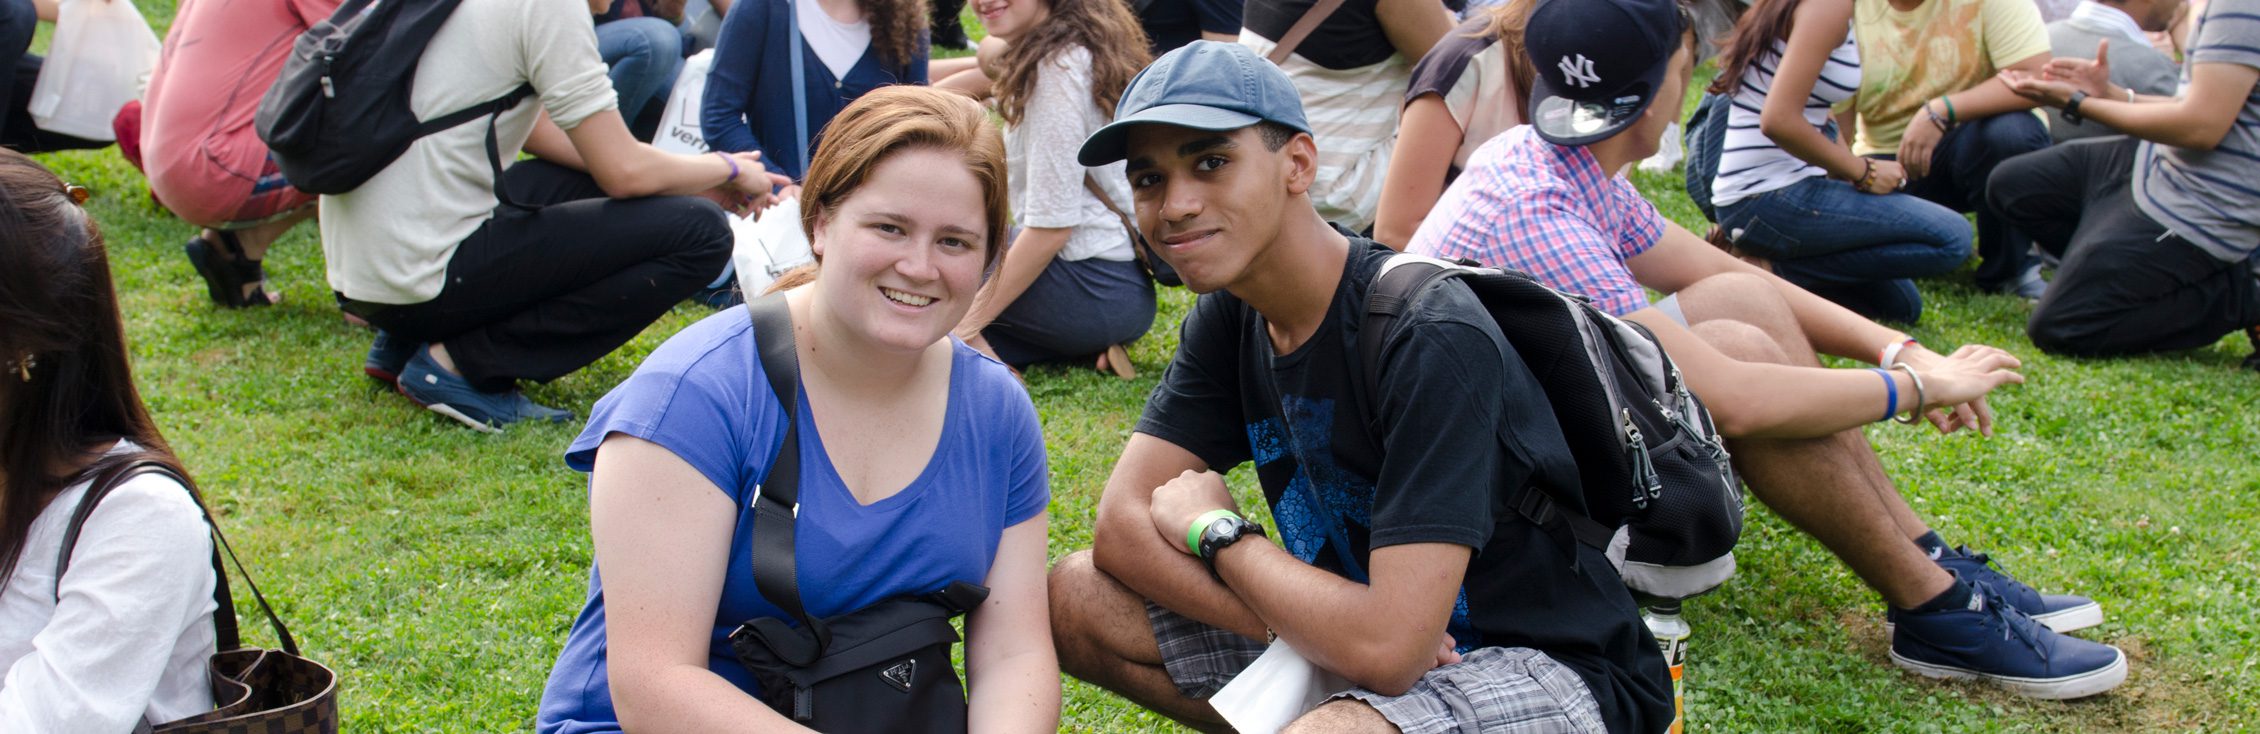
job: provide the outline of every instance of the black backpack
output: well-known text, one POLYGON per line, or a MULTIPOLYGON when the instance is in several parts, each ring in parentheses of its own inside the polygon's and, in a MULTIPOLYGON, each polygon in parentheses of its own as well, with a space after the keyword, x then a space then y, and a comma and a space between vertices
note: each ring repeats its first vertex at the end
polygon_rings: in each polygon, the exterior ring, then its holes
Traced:
MULTIPOLYGON (((461 0, 350 0, 298 37, 277 81, 263 97, 255 117, 256 128, 290 185, 312 194, 342 194, 355 189, 396 160, 417 139, 481 117, 497 117, 536 91, 525 84, 498 98, 427 121, 419 121, 410 107, 411 88, 423 51, 461 0)), ((495 164, 497 192, 502 201, 499 146, 491 118, 486 143, 490 162, 495 164)))
POLYGON ((1646 328, 1616 318, 1592 306, 1587 298, 1557 292, 1523 273, 1400 253, 1388 259, 1370 288, 1357 346, 1368 395, 1379 395, 1383 349, 1402 315, 1443 280, 1458 279, 1470 288, 1542 386, 1573 455, 1583 485, 1581 498, 1555 497, 1531 487, 1511 489, 1506 505, 1540 527, 1604 551, 1629 588, 1646 599, 1682 599, 1713 590, 1734 574, 1733 548, 1743 524, 1743 500, 1729 458, 1707 410, 1688 390, 1675 366, 1646 328))

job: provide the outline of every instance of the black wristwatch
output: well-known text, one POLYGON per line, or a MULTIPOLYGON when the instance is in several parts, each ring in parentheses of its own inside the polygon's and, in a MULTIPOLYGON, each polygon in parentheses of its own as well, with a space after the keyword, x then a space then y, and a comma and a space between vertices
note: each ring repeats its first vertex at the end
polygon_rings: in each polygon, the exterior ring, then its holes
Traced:
POLYGON ((2061 110, 2062 116, 2065 120, 2074 124, 2080 124, 2084 122, 2084 117, 2079 111, 2080 106, 2089 96, 2085 91, 2075 90, 2061 110))
POLYGON ((1222 550, 1250 534, 1267 537, 1265 528, 1235 515, 1222 517, 1212 521, 1201 531, 1196 554, 1208 568, 1212 576, 1221 581, 1215 566, 1216 555, 1222 550))

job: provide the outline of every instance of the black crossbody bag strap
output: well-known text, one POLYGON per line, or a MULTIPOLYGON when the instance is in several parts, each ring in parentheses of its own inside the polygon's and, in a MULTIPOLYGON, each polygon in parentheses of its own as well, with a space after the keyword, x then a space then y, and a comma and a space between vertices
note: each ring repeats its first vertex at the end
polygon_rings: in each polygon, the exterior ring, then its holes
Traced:
POLYGON ((211 558, 215 574, 214 596, 216 607, 213 616, 216 639, 216 650, 224 652, 241 648, 240 633, 228 577, 222 564, 222 552, 232 561, 275 631, 281 648, 293 657, 301 656, 294 640, 227 542, 208 508, 187 481, 161 462, 145 459, 122 464, 92 481, 68 523, 55 573, 58 599, 63 576, 69 565, 83 526, 99 503, 114 489, 144 474, 157 473, 171 478, 189 490, 190 497, 198 506, 216 543, 211 558))
POLYGON ((783 442, 762 482, 758 485, 754 511, 753 536, 750 545, 751 563, 758 591, 767 600, 789 614, 810 632, 817 645, 806 661, 789 661, 802 666, 813 664, 829 644, 829 633, 823 623, 806 613, 798 586, 795 553, 795 521, 798 510, 799 451, 797 430, 799 374, 792 320, 784 294, 778 292, 747 302, 759 347, 760 359, 771 389, 785 413, 783 442))

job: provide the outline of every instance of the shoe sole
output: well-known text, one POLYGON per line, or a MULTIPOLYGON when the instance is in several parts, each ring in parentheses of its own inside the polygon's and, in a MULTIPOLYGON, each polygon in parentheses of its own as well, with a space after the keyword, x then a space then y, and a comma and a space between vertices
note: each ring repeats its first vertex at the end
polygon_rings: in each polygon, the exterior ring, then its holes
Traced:
POLYGON ((480 432, 498 434, 503 432, 501 428, 476 419, 445 403, 428 403, 411 394, 396 381, 394 385, 397 392, 414 403, 430 411, 454 420, 467 427, 480 432))
POLYGON ((397 387, 398 381, 397 371, 389 371, 373 365, 364 365, 364 371, 365 375, 382 383, 397 387))
POLYGON ((2086 697, 2104 693, 2123 683, 2127 675, 2125 653, 2114 648, 2117 655, 2111 664, 2086 673, 2051 679, 2027 678, 1989 674, 1984 672, 1912 660, 1892 651, 1890 657, 1896 665, 1922 676, 1935 679, 1960 680, 1977 680, 2000 686, 2020 696, 2045 700, 2062 700, 2086 697))
MULTIPOLYGON (((2104 616, 2099 603, 2091 603, 2087 605, 2070 608, 2043 615, 2027 615, 2056 633, 2066 633, 2098 626, 2103 622, 2104 616)), ((1888 640, 1895 632, 1895 623, 1885 622, 1884 629, 1888 640)))

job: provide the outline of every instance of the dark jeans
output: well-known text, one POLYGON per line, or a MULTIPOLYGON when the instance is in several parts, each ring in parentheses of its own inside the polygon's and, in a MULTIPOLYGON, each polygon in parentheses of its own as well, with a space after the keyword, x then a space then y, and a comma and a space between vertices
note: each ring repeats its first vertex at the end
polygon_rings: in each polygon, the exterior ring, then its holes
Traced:
POLYGON ((2012 224, 2031 234, 2038 245, 2064 261, 2027 325, 2035 345, 2051 353, 2097 356, 2200 347, 2260 321, 2260 290, 2248 260, 2224 262, 2159 225, 2137 207, 2130 186, 2138 140, 2117 136, 2076 141, 2006 161, 1991 179, 1989 198, 2012 224))
POLYGON ((1915 323, 1922 313, 1922 297, 1911 279, 1952 272, 1970 257, 1972 231, 1961 215, 1936 204, 1906 194, 1873 195, 1860 193, 1848 183, 1813 176, 1786 187, 1755 195, 1718 208, 1719 223, 1730 232, 1738 248, 1770 260, 1776 275, 1871 319, 1915 323))
POLYGON ((705 199, 684 196, 608 199, 590 176, 543 161, 520 161, 507 170, 503 180, 512 198, 537 210, 498 206, 493 217, 463 240, 449 262, 443 291, 431 301, 401 306, 341 300, 343 307, 396 336, 420 342, 443 342, 462 375, 481 391, 508 390, 516 379, 548 381, 579 369, 617 348, 711 279, 729 256, 734 237, 719 206, 705 199))
MULTIPOLYGON (((2032 242, 1985 199, 1987 183, 1995 168, 2008 158, 2049 147, 2052 138, 2037 117, 2021 111, 2001 114, 1957 126, 1943 137, 1934 150, 1928 177, 1909 181, 1904 192, 1977 217, 1976 246, 1982 260, 1975 277, 1977 286, 1988 291, 2013 288, 2032 263, 2028 251, 2032 242)), ((1919 110, 1910 125, 1932 125, 1919 110)))
POLYGON ((38 21, 35 7, 30 0, 0 0, 0 98, 7 106, 0 120, 0 146, 27 153, 107 147, 110 143, 44 131, 37 128, 28 110, 37 78, 43 66, 43 58, 28 52, 38 21))
POLYGON ((982 332, 1001 360, 1016 367, 1043 361, 1087 358, 1106 350, 1111 345, 1128 343, 1147 333, 1157 313, 1154 288, 1135 262, 1092 259, 1069 261, 1055 260, 1046 267, 1034 283, 982 332))

